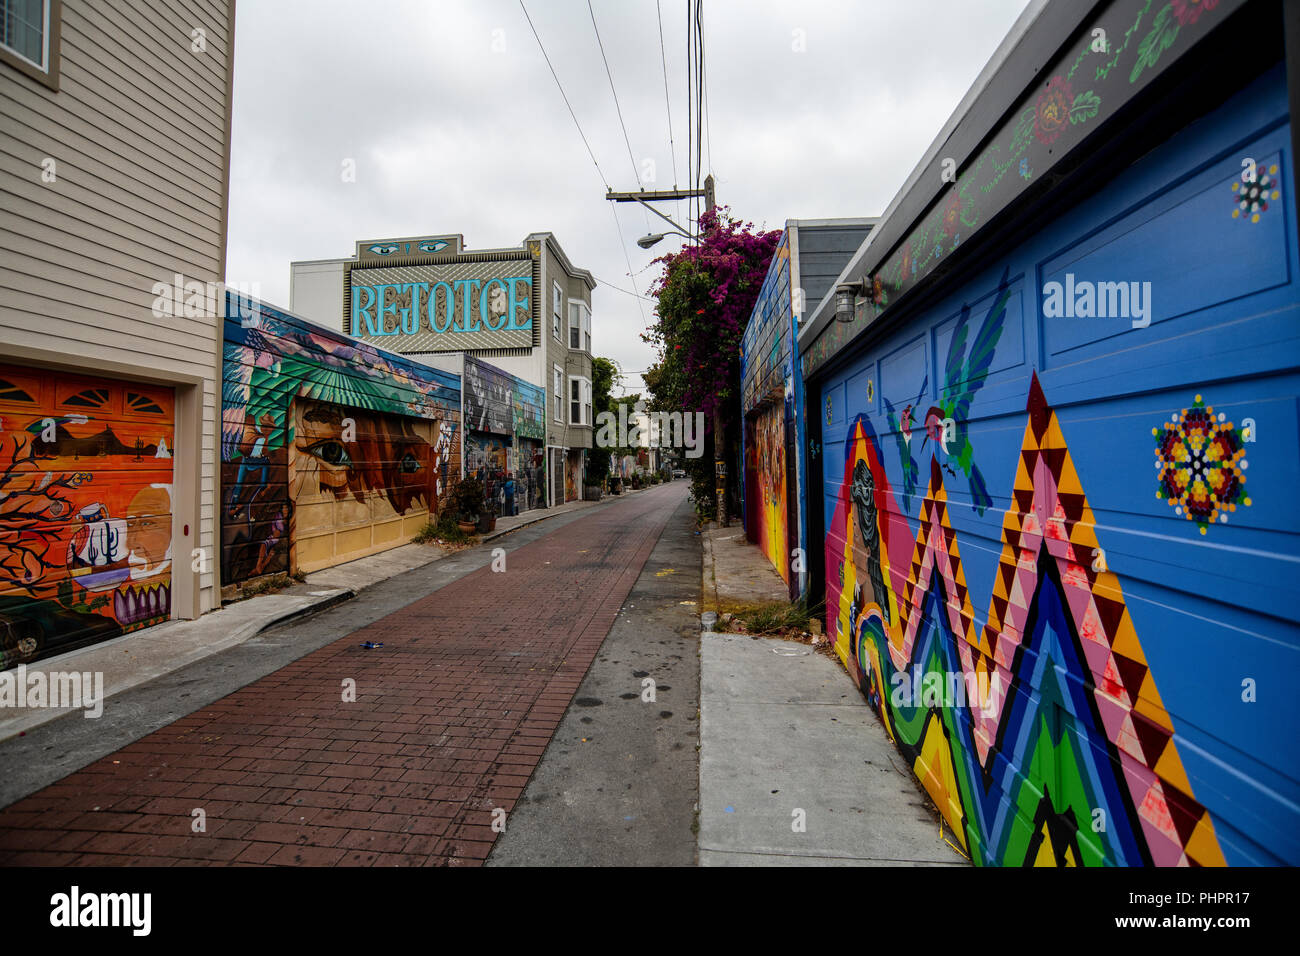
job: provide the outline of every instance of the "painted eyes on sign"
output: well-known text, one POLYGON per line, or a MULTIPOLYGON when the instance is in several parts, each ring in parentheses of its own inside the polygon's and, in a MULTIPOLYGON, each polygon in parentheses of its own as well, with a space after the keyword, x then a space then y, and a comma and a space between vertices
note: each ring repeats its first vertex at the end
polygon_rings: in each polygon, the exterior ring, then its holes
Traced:
POLYGON ((377 255, 390 255, 396 252, 399 248, 397 244, 391 243, 379 243, 368 246, 368 251, 377 255))

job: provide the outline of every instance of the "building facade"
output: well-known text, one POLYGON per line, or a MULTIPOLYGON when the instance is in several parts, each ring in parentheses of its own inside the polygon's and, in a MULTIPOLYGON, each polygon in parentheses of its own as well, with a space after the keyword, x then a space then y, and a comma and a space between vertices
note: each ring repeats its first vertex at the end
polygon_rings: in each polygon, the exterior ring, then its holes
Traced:
MULTIPOLYGON (((516 379, 510 390, 530 409, 537 398, 526 386, 540 390, 544 412, 540 438, 530 412, 519 419, 527 433, 512 433, 511 452, 500 454, 511 466, 525 470, 525 484, 532 483, 535 490, 522 489, 522 499, 542 508, 581 498, 587 450, 592 447, 591 293, 596 283, 590 272, 574 267, 552 233, 533 233, 516 248, 469 250, 458 234, 357 242, 354 256, 344 259, 295 262, 291 266, 291 309, 309 319, 430 364, 469 371, 472 358, 516 379), (537 473, 535 442, 542 442, 542 473, 537 473)), ((481 433, 505 438, 505 431, 481 433)))
POLYGON ((877 220, 865 219, 788 220, 741 341, 742 412, 743 416, 741 489, 744 502, 743 522, 749 539, 758 545, 787 583, 792 600, 809 596, 804 448, 806 427, 802 376, 795 371, 798 352, 796 338, 802 317, 830 290, 843 267, 877 220))
POLYGON ((173 0, 113 9, 84 0, 37 0, 6 9, 5 38, 0 44, 0 144, 5 233, 0 250, 0 668, 27 662, 170 619, 196 617, 219 602, 217 415, 228 184, 234 0, 215 0, 198 6, 173 0))
POLYGON ((835 648, 962 846, 977 863, 1019 865, 1268 865, 1300 863, 1300 745, 1292 733, 1300 708, 1290 689, 1300 637, 1290 599, 1300 540, 1297 500, 1300 375, 1300 265, 1295 190, 1297 50, 1282 47, 1284 17, 1294 38, 1297 10, 1278 2, 1198 4, 1117 0, 1099 7, 1055 2, 1031 6, 858 252, 798 335, 809 413, 809 518, 823 558, 813 572, 835 648))

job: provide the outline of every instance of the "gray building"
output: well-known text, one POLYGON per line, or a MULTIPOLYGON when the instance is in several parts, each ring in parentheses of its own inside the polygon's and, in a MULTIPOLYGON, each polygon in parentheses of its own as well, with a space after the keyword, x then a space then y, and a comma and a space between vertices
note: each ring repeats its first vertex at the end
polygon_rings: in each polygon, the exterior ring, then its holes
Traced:
POLYGON ((234 0, 158 0, 109 6, 87 0, 5 2, 0 42, 0 188, 5 223, 0 254, 0 667, 41 658, 168 619, 195 617, 217 604, 217 414, 227 209, 234 16, 234 0))
POLYGON ((586 453, 593 443, 591 312, 592 273, 573 265, 552 233, 531 233, 516 247, 479 250, 467 248, 460 234, 359 241, 351 258, 291 262, 291 310, 296 314, 388 349, 458 373, 464 369, 457 356, 469 354, 545 391, 545 448, 546 504, 553 505, 581 497, 586 453))

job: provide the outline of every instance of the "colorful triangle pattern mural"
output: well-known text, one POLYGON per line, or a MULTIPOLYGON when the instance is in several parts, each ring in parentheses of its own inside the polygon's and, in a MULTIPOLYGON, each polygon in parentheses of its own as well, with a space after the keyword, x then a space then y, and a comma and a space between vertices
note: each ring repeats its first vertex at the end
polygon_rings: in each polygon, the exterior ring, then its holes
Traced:
POLYGON ((964 575, 959 540, 950 523, 942 469, 935 462, 914 532, 886 478, 874 429, 866 416, 853 422, 845 446, 845 481, 827 542, 828 606, 835 615, 836 649, 966 851, 976 863, 1002 865, 1225 865, 1209 812, 1196 801, 1175 742, 1173 722, 1163 706, 1116 575, 1108 570, 1093 516, 1057 419, 1034 375, 1030 385, 1027 420, 985 623, 977 622, 964 575), (867 573, 877 559, 883 574, 867 573))

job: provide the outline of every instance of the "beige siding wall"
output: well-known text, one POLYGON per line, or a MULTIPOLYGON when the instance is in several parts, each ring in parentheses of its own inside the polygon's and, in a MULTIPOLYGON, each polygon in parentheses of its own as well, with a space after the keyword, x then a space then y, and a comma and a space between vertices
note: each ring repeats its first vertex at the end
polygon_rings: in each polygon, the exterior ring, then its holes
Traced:
POLYGON ((189 549, 199 545, 209 554, 208 571, 198 578, 197 595, 176 594, 180 617, 218 605, 216 594, 220 315, 195 318, 153 316, 155 282, 171 283, 174 273, 204 283, 223 279, 233 0, 63 0, 58 93, 0 63, 0 317, 0 356, 27 363, 167 383, 177 387, 175 527, 173 535, 177 584, 189 571, 189 549), (207 50, 193 53, 191 35, 203 29, 207 50), (42 181, 42 162, 53 159, 56 181, 42 181))

